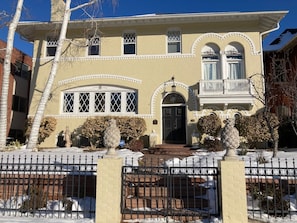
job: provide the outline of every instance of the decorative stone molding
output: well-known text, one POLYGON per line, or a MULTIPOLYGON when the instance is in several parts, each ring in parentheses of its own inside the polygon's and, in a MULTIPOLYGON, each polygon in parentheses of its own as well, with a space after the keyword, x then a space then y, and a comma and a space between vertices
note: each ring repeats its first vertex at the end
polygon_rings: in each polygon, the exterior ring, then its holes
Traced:
MULTIPOLYGON (((175 81, 175 85, 180 87, 184 89, 188 92, 190 96, 189 101, 191 101, 191 103, 193 103, 195 110, 195 117, 198 117, 197 114, 196 110, 197 112, 198 107, 194 90, 193 90, 187 85, 181 82, 179 82, 175 81)), ((164 89, 164 84, 161 84, 153 93, 151 100, 151 115, 155 116, 156 104, 156 99, 158 95, 162 94, 162 92, 164 89)))
POLYGON ((230 32, 223 35, 221 35, 217 33, 207 33, 202 35, 196 39, 192 46, 192 50, 191 51, 194 56, 196 54, 196 50, 198 43, 205 39, 214 38, 215 38, 221 41, 227 39, 227 38, 238 37, 242 39, 249 44, 251 53, 253 55, 259 55, 261 54, 261 50, 257 51, 254 43, 250 37, 243 33, 239 32, 230 32))
POLYGON ((58 86, 60 86, 71 83, 78 81, 93 79, 101 79, 105 78, 110 79, 117 79, 122 81, 126 81, 135 83, 140 84, 142 83, 142 80, 128 77, 119 75, 103 74, 92 74, 90 75, 84 75, 71 78, 59 81, 58 84, 58 86))

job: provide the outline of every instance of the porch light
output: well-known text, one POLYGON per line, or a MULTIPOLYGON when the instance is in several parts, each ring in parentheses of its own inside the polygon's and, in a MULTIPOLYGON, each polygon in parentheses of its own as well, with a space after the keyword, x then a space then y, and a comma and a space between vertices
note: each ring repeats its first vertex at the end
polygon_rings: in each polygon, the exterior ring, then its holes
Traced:
POLYGON ((171 90, 172 92, 176 92, 176 88, 174 75, 173 77, 172 75, 171 82, 172 80, 171 90))

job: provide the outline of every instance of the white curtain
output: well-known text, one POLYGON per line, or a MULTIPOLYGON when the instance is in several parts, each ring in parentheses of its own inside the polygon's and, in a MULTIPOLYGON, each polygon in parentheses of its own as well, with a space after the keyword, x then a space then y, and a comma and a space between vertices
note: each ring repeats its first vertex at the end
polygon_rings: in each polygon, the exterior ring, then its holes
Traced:
POLYGON ((239 63, 229 63, 229 76, 228 74, 229 79, 233 80, 236 79, 242 79, 241 68, 241 64, 239 63))
POLYGON ((219 79, 217 69, 217 63, 204 63, 204 68, 203 66, 204 74, 204 80, 215 80, 219 79))

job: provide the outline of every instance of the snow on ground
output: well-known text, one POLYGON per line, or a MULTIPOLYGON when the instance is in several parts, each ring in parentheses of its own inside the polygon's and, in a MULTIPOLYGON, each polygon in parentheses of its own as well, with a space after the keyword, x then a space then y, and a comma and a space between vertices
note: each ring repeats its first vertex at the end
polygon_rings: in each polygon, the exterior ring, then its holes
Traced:
MULTIPOLYGON (((83 149, 73 147, 71 148, 65 148, 49 149, 39 152, 32 152, 25 149, 22 149, 9 152, 1 152, 0 154, 4 161, 23 162, 29 157, 33 156, 33 162, 43 162, 47 160, 54 160, 55 162, 80 163, 97 163, 98 159, 104 157, 106 150, 91 152, 84 152, 83 149)), ((246 164, 246 166, 263 167, 288 167, 295 168, 295 161, 297 161, 297 152, 289 152, 279 151, 276 158, 272 158, 272 153, 267 151, 260 152, 250 152, 245 155, 240 157, 246 164), (258 164, 257 160, 260 156, 265 158, 269 162, 264 164, 258 164)), ((216 167, 219 159, 220 161, 225 153, 225 151, 219 152, 207 152, 201 149, 199 149, 193 152, 192 156, 183 159, 175 158, 169 160, 164 163, 165 166, 182 166, 186 165, 192 167, 216 167)), ((3 223, 41 223, 39 222, 48 223, 93 223, 94 219, 55 219, 47 217, 22 217, 0 216, 0 222, 3 223)), ((127 149, 122 149, 118 151, 118 156, 123 157, 123 164, 128 165, 133 163, 133 165, 138 165, 137 160, 144 155, 140 152, 133 152, 127 149)), ((273 218, 266 215, 262 214, 261 220, 265 220, 266 222, 275 223, 281 222, 286 223, 297 222, 297 215, 291 215, 291 218, 273 218)), ((161 219, 146 219, 136 222, 147 223, 159 223, 166 222, 165 218, 161 219)), ((221 223, 221 219, 214 218, 209 221, 196 221, 196 223, 221 223)), ((292 210, 297 210, 295 196, 290 201, 292 210)))

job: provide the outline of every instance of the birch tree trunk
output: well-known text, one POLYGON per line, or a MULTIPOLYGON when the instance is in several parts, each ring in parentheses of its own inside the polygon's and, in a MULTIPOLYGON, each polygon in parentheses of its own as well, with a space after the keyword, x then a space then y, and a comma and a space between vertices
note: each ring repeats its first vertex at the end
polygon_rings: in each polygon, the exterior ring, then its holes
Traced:
POLYGON ((88 2, 77 6, 73 8, 70 8, 71 2, 71 0, 66 0, 65 5, 65 10, 61 28, 54 60, 53 60, 50 73, 44 89, 36 111, 32 125, 31 131, 26 149, 30 149, 33 151, 38 151, 37 147, 39 130, 40 126, 44 113, 44 112, 51 90, 57 71, 61 56, 62 52, 63 43, 64 43, 66 37, 67 29, 71 14, 72 11, 88 6, 94 4, 97 0, 88 1, 88 2))
POLYGON ((7 128, 8 123, 7 116, 8 101, 9 79, 11 71, 11 60, 13 49, 15 32, 21 15, 23 4, 23 0, 18 0, 15 13, 13 18, 9 26, 8 34, 7 39, 7 44, 5 54, 4 64, 3 68, 2 87, 0 102, 0 147, 1 149, 5 147, 6 146, 7 128))

